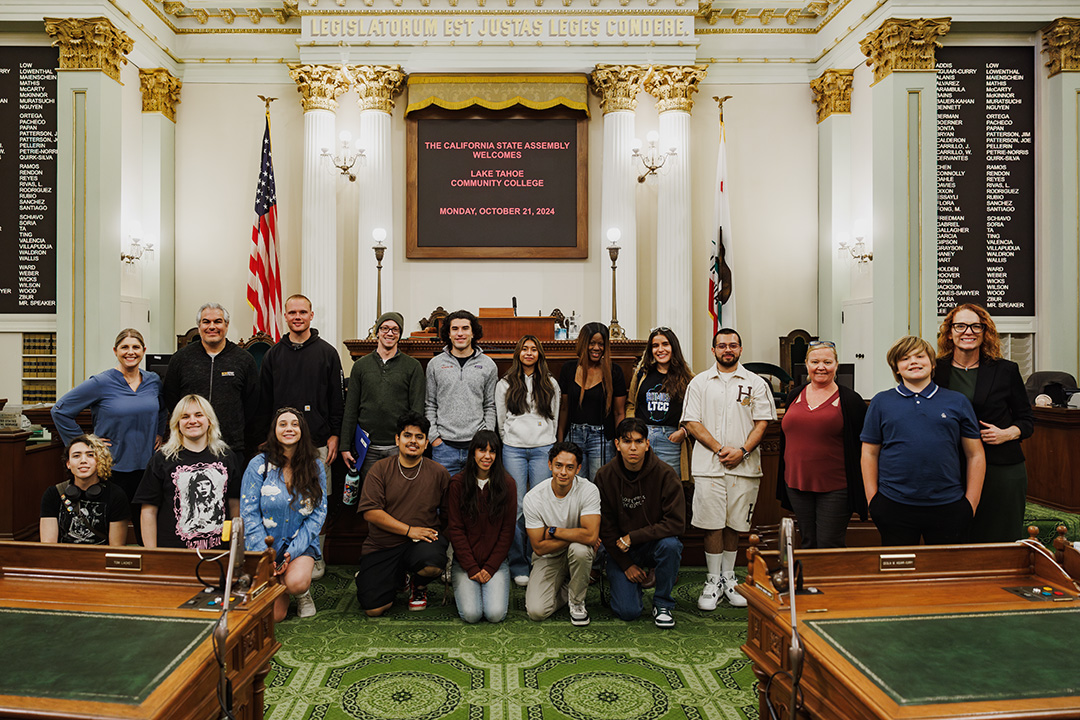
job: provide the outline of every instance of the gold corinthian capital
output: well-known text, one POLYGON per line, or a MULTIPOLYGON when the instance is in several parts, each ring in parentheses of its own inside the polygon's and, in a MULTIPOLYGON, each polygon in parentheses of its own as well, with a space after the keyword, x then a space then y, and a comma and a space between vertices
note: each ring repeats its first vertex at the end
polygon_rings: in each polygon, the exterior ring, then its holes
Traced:
POLYGON ((637 97, 642 90, 643 82, 649 70, 649 66, 639 65, 626 65, 598 64, 590 77, 590 87, 600 99, 600 106, 603 114, 618 111, 636 111, 637 97))
POLYGON ((349 90, 350 83, 341 66, 290 63, 288 67, 290 76, 297 85, 297 90, 301 96, 301 104, 304 111, 319 110, 336 111, 338 104, 336 99, 349 90))
POLYGON ((139 69, 140 83, 142 98, 142 113, 149 113, 159 112, 175 123, 176 108, 180 101, 181 81, 175 77, 165 68, 139 69))
POLYGON ((707 65, 688 65, 686 66, 652 66, 643 83, 645 90, 657 100, 656 106, 659 113, 676 110, 691 112, 693 107, 692 94, 698 91, 698 86, 707 73, 707 65))
POLYGON ((353 85, 359 96, 358 105, 361 110, 380 110, 387 113, 392 113, 395 104, 393 98, 401 92, 405 84, 406 76, 398 65, 392 66, 359 65, 349 66, 348 70, 352 77, 353 85))
POLYGON ((941 47, 938 38, 949 32, 951 25, 951 18, 922 19, 888 19, 877 29, 869 33, 860 43, 861 51, 869 58, 865 63, 873 68, 875 83, 881 81, 895 71, 934 71, 936 48, 941 47))
POLYGON ((128 61, 124 56, 134 48, 132 39, 105 17, 90 18, 44 18, 46 32, 52 39, 52 45, 59 47, 59 69, 64 70, 100 70, 120 83, 120 67, 128 61))
POLYGON ((853 85, 853 76, 854 70, 836 69, 828 69, 819 77, 811 81, 810 85, 814 96, 813 100, 817 107, 818 124, 834 114, 851 114, 851 97, 853 85))
POLYGON ((1043 40, 1043 51, 1047 56, 1048 78, 1062 72, 1073 72, 1080 71, 1080 19, 1072 18, 1058 18, 1042 30, 1043 40))

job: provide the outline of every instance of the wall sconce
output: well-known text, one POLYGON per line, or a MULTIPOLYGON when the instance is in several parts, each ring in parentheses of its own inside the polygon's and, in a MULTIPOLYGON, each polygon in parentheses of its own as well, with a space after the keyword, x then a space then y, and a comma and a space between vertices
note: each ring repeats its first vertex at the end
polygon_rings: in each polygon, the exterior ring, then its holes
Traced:
POLYGON ((633 157, 639 159, 647 171, 638 176, 638 183, 644 183, 648 176, 656 174, 664 165, 668 158, 676 156, 676 149, 673 145, 666 153, 661 153, 657 148, 659 137, 657 131, 651 131, 646 135, 647 146, 643 152, 641 139, 634 138, 631 148, 633 157))
POLYGON ((120 258, 122 262, 131 265, 142 258, 145 255, 148 260, 153 258, 154 247, 153 243, 149 242, 144 243, 136 236, 141 234, 141 230, 137 227, 133 227, 129 236, 129 243, 126 249, 121 247, 120 258))
POLYGON ((333 155, 327 147, 321 148, 321 156, 343 175, 348 177, 350 182, 355 182, 357 176, 352 170, 353 166, 358 162, 363 165, 365 149, 358 147, 352 148, 352 137, 350 132, 342 131, 339 136, 339 154, 333 155))
POLYGON ((871 262, 873 259, 873 252, 868 250, 864 240, 867 234, 867 222, 864 220, 859 220, 854 223, 853 232, 855 239, 854 244, 851 244, 845 234, 841 233, 838 237, 837 241, 838 249, 838 259, 843 259, 846 253, 855 261, 860 264, 871 262))

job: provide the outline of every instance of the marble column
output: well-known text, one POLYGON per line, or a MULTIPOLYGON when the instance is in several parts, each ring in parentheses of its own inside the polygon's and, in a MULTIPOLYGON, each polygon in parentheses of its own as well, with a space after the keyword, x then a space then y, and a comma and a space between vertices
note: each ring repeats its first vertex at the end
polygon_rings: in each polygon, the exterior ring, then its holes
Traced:
POLYGON ((634 159, 632 155, 637 99, 649 66, 599 64, 590 77, 590 87, 600 99, 604 138, 600 226, 590 251, 600 258, 600 317, 605 323, 616 316, 611 305, 612 276, 608 259, 608 229, 619 229, 621 250, 618 261, 617 298, 618 306, 615 310, 620 325, 628 338, 643 337, 638 321, 638 249, 636 223, 634 159))
MULTIPOLYGON (((376 227, 386 230, 385 244, 389 249, 382 262, 381 285, 383 312, 394 310, 394 269, 398 258, 403 257, 401 241, 395 230, 393 209, 392 114, 395 103, 394 98, 403 89, 406 77, 399 66, 364 66, 349 66, 360 109, 360 134, 358 142, 365 149, 366 165, 358 175, 361 182, 358 225, 357 338, 374 337, 373 330, 377 315, 377 263, 372 247, 375 243, 371 234, 376 227)), ((406 319, 405 337, 412 329, 411 320, 406 319)))
POLYGON ((71 168, 72 177, 57 179, 57 396, 93 373, 116 364, 110 342, 117 330, 116 321, 120 317, 121 162, 122 112, 120 70, 133 46, 132 39, 105 17, 88 18, 44 18, 45 30, 59 50, 57 101, 58 133, 57 168, 71 168))
POLYGON ((1080 18, 1059 18, 1042 30, 1043 52, 1046 56, 1047 77, 1039 111, 1044 119, 1045 135, 1039 144, 1048 149, 1041 154, 1044 163, 1043 176, 1046 182, 1039 214, 1046 218, 1036 256, 1037 297, 1036 369, 1063 370, 1077 376, 1080 372, 1080 329, 1079 294, 1077 270, 1080 265, 1080 227, 1077 222, 1080 211, 1080 189, 1078 185, 1080 112, 1080 18))
POLYGON ((845 234, 850 238, 853 220, 851 212, 851 99, 854 70, 829 69, 810 83, 818 118, 818 336, 839 342, 841 334, 841 302, 848 297, 850 260, 838 260, 836 250, 838 236, 845 234))
POLYGON ((181 82, 166 67, 139 70, 142 99, 142 197, 141 223, 145 241, 154 244, 153 259, 142 260, 144 277, 143 292, 150 301, 150 332, 146 339, 148 350, 170 351, 175 345, 174 322, 175 258, 175 109, 180 102, 181 82))
POLYGON ((873 252, 873 322, 870 369, 874 391, 890 387, 894 381, 883 360, 893 341, 908 334, 934 338, 937 326, 937 226, 936 93, 935 53, 939 37, 949 32, 949 18, 925 19, 888 19, 861 41, 860 46, 875 74, 871 91, 872 115, 872 195, 873 217, 867 241, 873 252))
POLYGON ((655 324, 670 327, 678 337, 686 355, 691 356, 694 345, 694 306, 706 307, 704 294, 698 303, 694 303, 692 270, 691 173, 690 119, 693 106, 692 94, 696 92, 707 71, 706 65, 686 66, 654 66, 643 82, 645 90, 656 99, 659 116, 659 148, 662 153, 674 148, 676 156, 667 160, 659 182, 657 216, 656 281, 656 305, 655 324))
MULTIPOLYGON (((289 74, 296 84, 304 114, 304 154, 302 195, 301 284, 299 291, 311 300, 313 308, 313 326, 318 329, 321 337, 341 352, 342 329, 340 321, 341 273, 338 261, 336 183, 340 176, 327 167, 322 157, 323 149, 334 150, 336 146, 335 127, 337 98, 349 89, 349 82, 340 66, 301 64, 289 64, 289 74)), ((283 287, 283 296, 287 297, 294 290, 283 287)))

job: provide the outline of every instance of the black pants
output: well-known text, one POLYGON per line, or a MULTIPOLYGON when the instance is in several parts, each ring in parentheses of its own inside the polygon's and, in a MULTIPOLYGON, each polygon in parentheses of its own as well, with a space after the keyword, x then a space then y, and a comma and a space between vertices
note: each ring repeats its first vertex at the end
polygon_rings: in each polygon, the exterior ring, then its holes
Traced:
POLYGON ((954 544, 965 542, 973 514, 972 508, 965 496, 947 505, 922 506, 896 502, 877 492, 870 502, 869 511, 879 531, 884 546, 915 545, 920 544, 920 538, 928 545, 954 544))
MULTIPOLYGON (((142 470, 135 471, 112 471, 111 480, 123 489, 129 501, 135 496, 135 492, 144 474, 142 470)), ((130 508, 132 525, 136 543, 141 546, 143 542, 141 535, 141 505, 131 504, 130 508)))
POLYGON ((412 573, 414 585, 425 586, 431 580, 416 574, 427 567, 445 567, 447 560, 448 540, 441 536, 432 543, 406 541, 394 547, 365 554, 361 558, 359 571, 355 579, 358 602, 363 610, 379 608, 392 602, 401 584, 404 573, 412 573))

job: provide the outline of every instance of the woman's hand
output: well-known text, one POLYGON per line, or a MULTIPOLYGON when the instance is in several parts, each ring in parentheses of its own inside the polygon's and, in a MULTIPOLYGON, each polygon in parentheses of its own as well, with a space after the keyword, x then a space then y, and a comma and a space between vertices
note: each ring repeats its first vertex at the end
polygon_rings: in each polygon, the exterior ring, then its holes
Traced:
POLYGON ((673 443, 677 444, 681 444, 687 437, 687 433, 685 428, 680 428, 668 436, 668 440, 673 443))
POLYGON ((291 556, 289 552, 285 552, 283 556, 283 560, 275 569, 274 575, 282 575, 286 572, 288 567, 291 560, 291 556))
POLYGON ((999 428, 994 425, 980 421, 982 427, 980 434, 982 442, 988 445, 999 445, 1012 440, 1020 438, 1020 429, 1014 426, 1004 429, 999 428))
POLYGON ((470 575, 470 579, 480 584, 485 584, 490 580, 492 576, 486 569, 482 569, 477 573, 471 576, 470 575))

